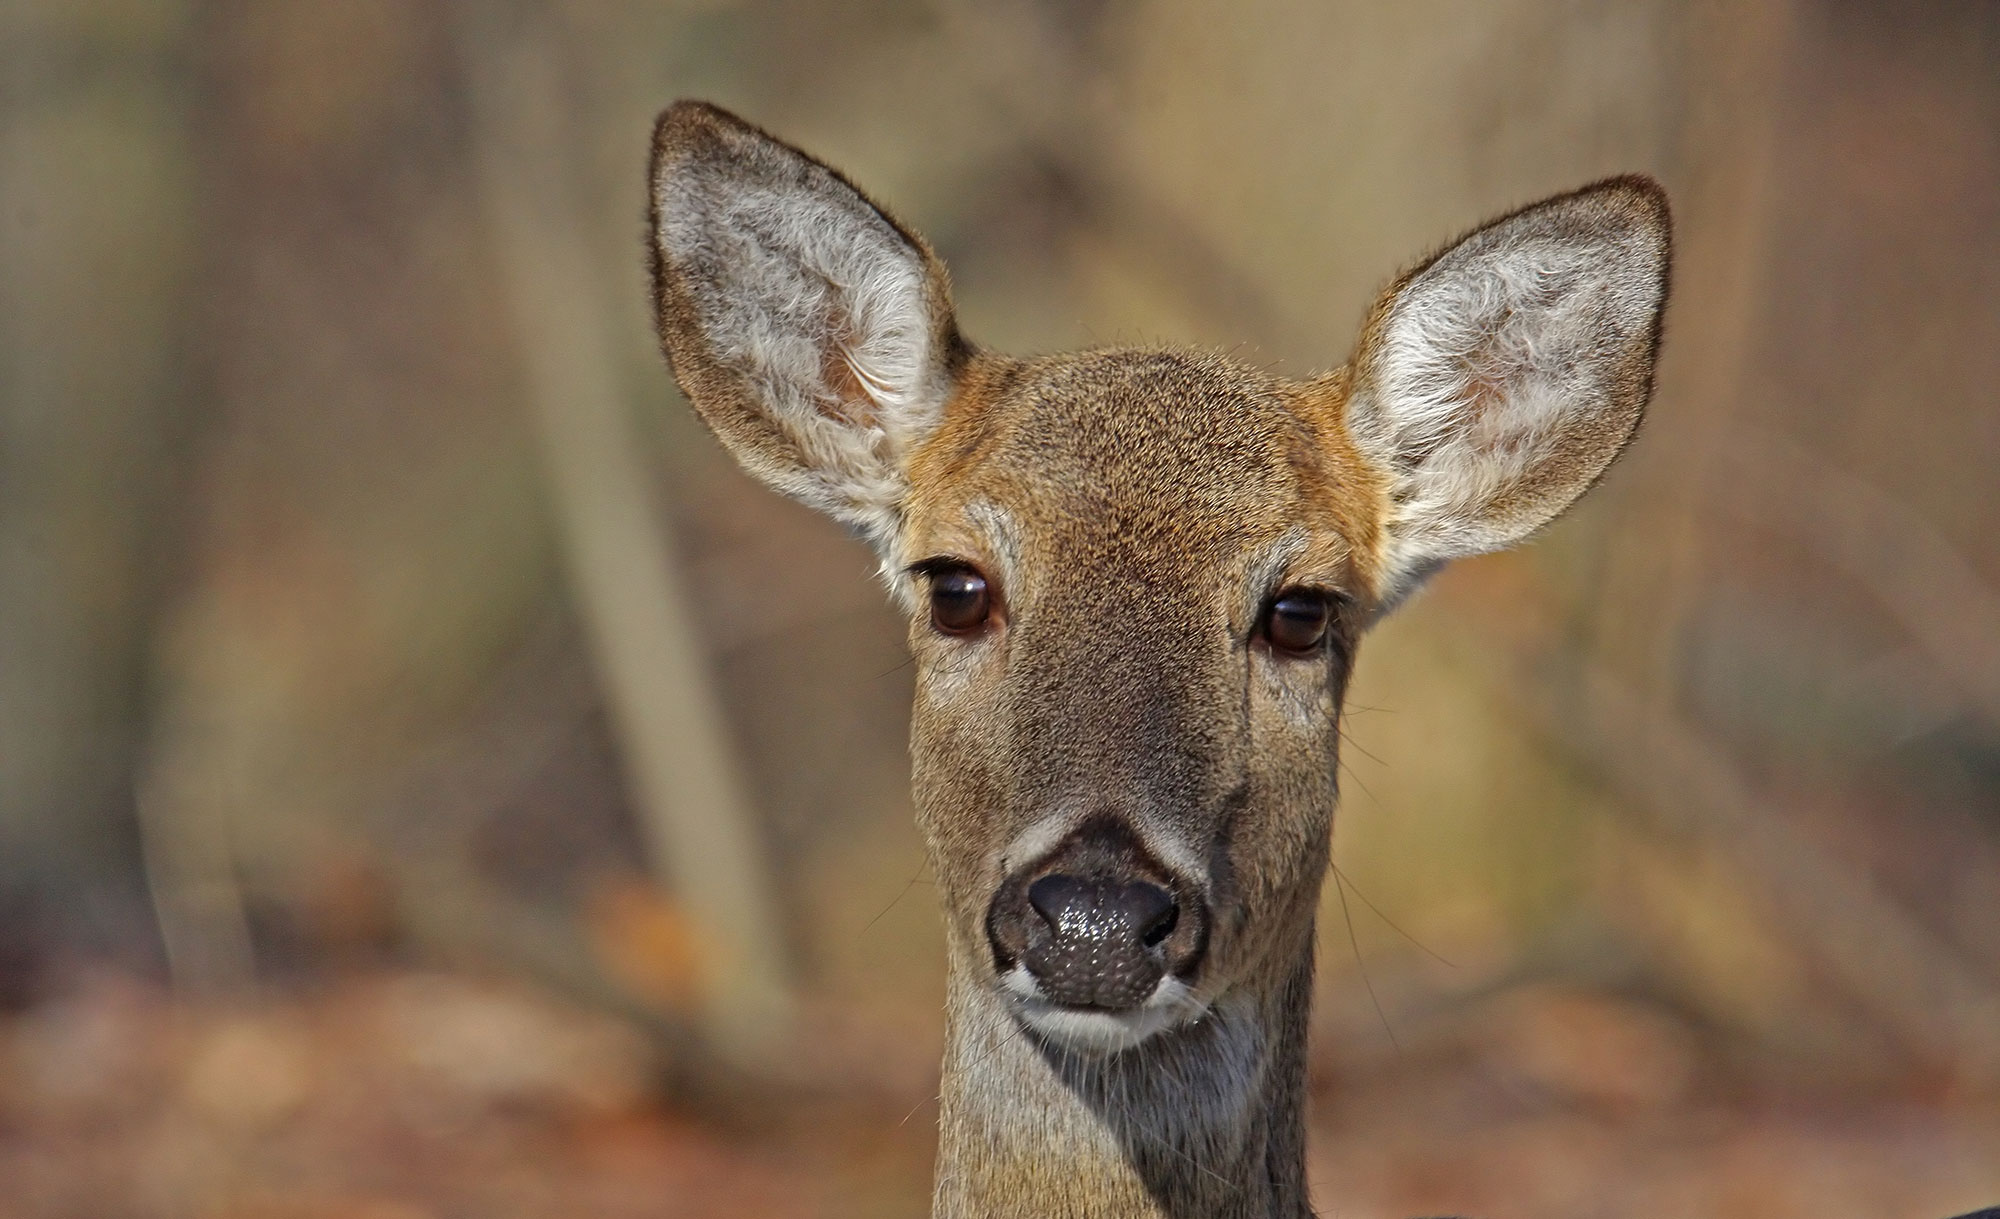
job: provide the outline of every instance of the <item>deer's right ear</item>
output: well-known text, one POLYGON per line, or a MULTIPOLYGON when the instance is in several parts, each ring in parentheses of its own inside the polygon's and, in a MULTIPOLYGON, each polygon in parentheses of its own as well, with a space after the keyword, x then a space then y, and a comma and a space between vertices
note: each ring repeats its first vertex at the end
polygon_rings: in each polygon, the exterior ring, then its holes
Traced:
POLYGON ((905 492, 904 462, 939 421, 969 350, 956 331, 944 270, 921 239, 901 226, 832 169, 714 106, 683 100, 662 114, 656 127, 651 176, 651 240, 657 320, 662 344, 678 380, 703 420, 748 471, 776 489, 855 526, 881 551, 891 549, 905 492))

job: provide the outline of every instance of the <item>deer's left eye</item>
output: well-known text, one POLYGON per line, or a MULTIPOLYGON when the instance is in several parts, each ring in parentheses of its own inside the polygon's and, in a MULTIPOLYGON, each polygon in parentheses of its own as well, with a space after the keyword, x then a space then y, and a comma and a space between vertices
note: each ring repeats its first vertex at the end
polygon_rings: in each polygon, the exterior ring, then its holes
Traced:
POLYGON ((985 625, 992 613, 992 597, 985 576, 969 566, 956 564, 942 567, 930 575, 931 618, 934 626, 943 633, 955 635, 970 634, 985 625))
POLYGON ((1327 594, 1314 589, 1299 587, 1283 590, 1266 609, 1262 625, 1262 633, 1271 646, 1279 652, 1295 656, 1305 656, 1318 650, 1326 637, 1332 623, 1332 607, 1327 594))

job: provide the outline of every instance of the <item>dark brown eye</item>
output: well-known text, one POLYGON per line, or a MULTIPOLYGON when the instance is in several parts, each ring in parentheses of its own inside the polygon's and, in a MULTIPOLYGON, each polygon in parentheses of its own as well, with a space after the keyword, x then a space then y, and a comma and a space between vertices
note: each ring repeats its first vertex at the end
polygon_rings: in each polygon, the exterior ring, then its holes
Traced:
POLYGON ((1324 640, 1331 624, 1331 606, 1326 595, 1313 589, 1294 588, 1283 591, 1267 609, 1263 626, 1264 635, 1273 648, 1281 652, 1302 655, 1315 651, 1324 640))
POLYGON ((985 624, 991 614, 992 600, 987 581, 979 572, 967 566, 953 565, 933 571, 930 576, 931 617, 934 626, 944 633, 958 635, 971 633, 985 624))

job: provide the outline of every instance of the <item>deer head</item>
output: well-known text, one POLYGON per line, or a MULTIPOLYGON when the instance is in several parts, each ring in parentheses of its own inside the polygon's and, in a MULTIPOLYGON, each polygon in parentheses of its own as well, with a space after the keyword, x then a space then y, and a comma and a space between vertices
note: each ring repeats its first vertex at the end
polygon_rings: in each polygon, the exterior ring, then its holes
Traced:
POLYGON ((912 746, 916 803, 947 919, 952 1002, 940 1214, 1302 1214, 1294 1130, 1315 907, 1329 852, 1341 701, 1362 631, 1446 560, 1512 545, 1562 512, 1600 476, 1636 430, 1649 393, 1669 264, 1665 196, 1646 178, 1613 179, 1494 220, 1415 267, 1381 294, 1347 365, 1299 382, 1197 351, 1117 348, 1025 359, 981 351, 959 332, 944 269, 923 241, 830 168, 712 106, 681 102, 661 116, 651 174, 656 305, 664 350, 695 409, 748 472, 851 525, 871 542, 908 627, 917 670, 912 746), (1136 1134, 1106 1107, 1120 1074, 1167 1111, 1136 1134), (1223 1190, 1147 1150, 1146 1133, 1198 1159, 1223 1190))

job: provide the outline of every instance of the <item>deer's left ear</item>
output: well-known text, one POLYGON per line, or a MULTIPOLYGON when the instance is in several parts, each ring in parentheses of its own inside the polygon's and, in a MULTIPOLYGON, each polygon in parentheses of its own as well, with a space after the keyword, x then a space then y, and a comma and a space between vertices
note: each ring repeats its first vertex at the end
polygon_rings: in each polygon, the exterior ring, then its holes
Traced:
POLYGON ((1615 178, 1529 207, 1476 230, 1403 277, 1383 294, 1369 318, 1352 364, 1345 422, 1353 442, 1385 479, 1388 502, 1382 529, 1381 600, 1393 602, 1446 560, 1508 546, 1559 515, 1597 480, 1634 434, 1649 396, 1668 281, 1671 225, 1665 192, 1648 177, 1615 178))

